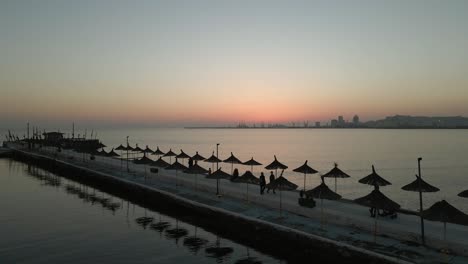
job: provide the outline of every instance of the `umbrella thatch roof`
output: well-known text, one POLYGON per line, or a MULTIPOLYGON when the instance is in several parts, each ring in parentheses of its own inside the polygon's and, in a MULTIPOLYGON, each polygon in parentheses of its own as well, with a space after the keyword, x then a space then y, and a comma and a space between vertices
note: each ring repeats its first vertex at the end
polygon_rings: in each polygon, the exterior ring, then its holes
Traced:
POLYGON ((108 154, 107 152, 107 156, 110 157, 114 157, 121 156, 115 152, 113 148, 108 154))
POLYGON ((459 210, 454 207, 444 200, 434 203, 429 209, 423 211, 423 217, 429 220, 435 221, 446 222, 457 224, 466 225, 468 224, 468 216, 459 210))
POLYGON ((153 150, 150 149, 148 145, 146 145, 146 148, 142 151, 145 153, 153 153, 153 150))
POLYGON ((308 174, 314 174, 318 172, 319 171, 317 171, 309 166, 307 164, 308 161, 306 160, 304 164, 301 166, 295 169, 292 170, 295 172, 296 172, 308 174))
POLYGON ((280 176, 273 181, 266 185, 267 188, 274 189, 284 190, 288 191, 289 190, 294 190, 299 186, 289 181, 285 178, 282 176, 280 176))
POLYGON ((391 185, 392 184, 377 174, 375 171, 374 165, 372 165, 372 173, 369 175, 359 180, 359 183, 366 184, 374 186, 376 185, 381 186, 391 185))
POLYGON ((334 168, 327 173, 323 175, 323 177, 338 178, 346 178, 350 177, 349 175, 345 173, 341 170, 338 168, 338 164, 336 162, 334 165, 334 168))
POLYGON ((191 157, 187 154, 181 149, 180 151, 182 152, 176 156, 176 158, 181 159, 189 158, 191 157))
POLYGON ((253 175, 251 171, 246 171, 243 175, 235 179, 234 182, 242 183, 255 184, 259 184, 260 181, 259 178, 258 178, 253 175))
POLYGON ((213 156, 211 156, 207 159, 203 160, 206 162, 213 163, 218 163, 223 161, 221 160, 214 155, 214 151, 212 155, 213 156))
POLYGON ((157 148, 152 154, 155 155, 164 155, 165 153, 160 150, 158 145, 157 148))
POLYGON ((128 151, 132 151, 135 149, 129 145, 126 146, 126 148, 125 146, 123 150, 128 151))
POLYGON ((126 148, 121 144, 116 148, 114 149, 116 150, 126 150, 126 148))
POLYGON ((192 160, 197 161, 204 160, 207 158, 205 158, 198 153, 198 150, 196 153, 192 158, 192 160))
POLYGON ((243 163, 243 165, 254 166, 262 165, 262 164, 254 160, 253 157, 251 159, 243 163))
POLYGON ((369 194, 363 197, 353 200, 357 203, 364 206, 372 207, 380 209, 392 211, 396 210, 400 208, 400 205, 387 197, 382 193, 379 190, 377 185, 376 188, 369 194))
POLYGON ((176 156, 176 154, 170 149, 170 150, 162 156, 166 157, 169 157, 176 156))
POLYGON ((101 141, 100 143, 99 141, 98 148, 103 148, 108 146, 104 145, 101 141))
POLYGON ((134 163, 137 164, 149 164, 153 162, 154 161, 145 156, 142 157, 142 158, 134 160, 134 163))
POLYGON ((329 188, 325 183, 322 176, 322 180, 321 184, 313 189, 306 191, 305 194, 314 198, 332 200, 336 200, 341 199, 341 195, 338 194, 329 189, 329 188))
POLYGON ((203 174, 208 173, 208 170, 207 170, 199 165, 197 164, 195 164, 189 168, 185 170, 184 169, 184 173, 193 174, 203 174))
POLYGON ((165 168, 169 166, 170 165, 169 163, 165 161, 160 157, 158 160, 152 162, 150 165, 162 168, 165 168))
POLYGON ((226 163, 237 164, 242 164, 242 163, 239 159, 234 156, 232 152, 231 151, 231 156, 228 158, 222 161, 226 163))
POLYGON ((135 148, 134 147, 133 151, 138 152, 144 152, 144 150, 139 147, 138 144, 137 144, 135 148))
POLYGON ((289 167, 283 164, 277 160, 276 155, 274 155, 274 161, 265 167, 265 169, 269 170, 282 169, 283 169, 283 170, 288 168, 289 167))
POLYGON ((176 160, 174 163, 165 168, 167 170, 186 170, 187 168, 187 167, 180 163, 176 160))
POLYGON ((223 171, 222 170, 220 167, 219 169, 209 175, 206 176, 206 178, 211 179, 230 179, 231 177, 231 175, 223 171))
POLYGON ((460 197, 468 198, 468 190, 466 190, 461 192, 457 195, 460 197))
POLYGON ((416 180, 415 180, 409 184, 406 185, 402 187, 403 190, 410 191, 419 192, 419 188, 421 188, 421 192, 436 192, 440 190, 436 187, 431 185, 426 182, 420 177, 418 175, 414 175, 416 176, 416 180))

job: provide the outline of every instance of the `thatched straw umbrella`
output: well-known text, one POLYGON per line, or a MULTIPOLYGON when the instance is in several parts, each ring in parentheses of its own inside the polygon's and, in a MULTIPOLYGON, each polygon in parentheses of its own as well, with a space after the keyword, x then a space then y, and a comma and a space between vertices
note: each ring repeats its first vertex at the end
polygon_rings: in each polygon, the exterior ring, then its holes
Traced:
POLYGON ((304 164, 301 166, 295 169, 293 169, 294 172, 303 173, 304 175, 304 185, 303 189, 305 192, 306 188, 306 175, 309 174, 314 174, 319 172, 307 165, 307 163, 309 161, 306 160, 304 164))
POLYGON ((335 191, 337 194, 337 178, 349 178, 350 176, 338 168, 338 164, 336 163, 334 163, 334 168, 332 169, 327 173, 322 176, 324 177, 335 178, 335 191))
POLYGON ((231 151, 231 156, 224 160, 222 161, 226 163, 231 163, 231 176, 233 173, 233 164, 242 164, 242 163, 239 159, 235 157, 233 153, 231 151))
POLYGON ((120 151, 120 154, 121 158, 120 157, 121 163, 121 171, 123 167, 123 160, 122 155, 123 157, 123 152, 126 148, 121 144, 116 148, 114 149, 120 151))
POLYGON ((160 147, 158 146, 157 145, 157 149, 151 154, 154 155, 158 156, 158 158, 162 155, 166 154, 158 148, 160 147))
POLYGON ((372 173, 369 175, 359 180, 359 183, 365 184, 373 186, 377 185, 379 186, 383 186, 390 185, 392 184, 377 174, 375 171, 374 165, 372 165, 372 173))
MULTIPOLYGON (((216 164, 222 161, 218 158, 218 157, 214 155, 214 151, 213 150, 212 156, 211 156, 203 161, 213 164, 212 165, 212 171, 214 171, 214 165, 216 162, 216 164)), ((217 188, 216 195, 220 196, 219 195, 219 180, 220 179, 216 178, 217 182, 217 188)))
POLYGON ((246 183, 246 199, 248 203, 249 184, 251 184, 258 185, 260 181, 259 178, 255 177, 252 173, 251 171, 246 171, 243 175, 234 180, 234 182, 242 183, 246 183))
POLYGON ((251 171, 253 174, 253 166, 256 166, 263 165, 257 161, 253 159, 253 156, 251 159, 243 163, 243 165, 251 166, 251 171))
POLYGON ((443 222, 444 224, 444 241, 446 241, 446 224, 447 222, 451 223, 464 225, 468 225, 468 215, 467 215, 454 207, 444 200, 434 203, 430 208, 429 208, 422 213, 424 217, 428 220, 443 222))
POLYGON ((177 176, 178 172, 178 171, 182 171, 187 169, 187 167, 182 164, 178 162, 177 158, 176 157, 176 161, 172 164, 165 168, 167 170, 175 170, 176 172, 176 186, 178 186, 177 176))
POLYGON ((198 151, 196 151, 196 153, 193 157, 192 155, 192 160, 196 162, 203 160, 206 160, 206 158, 205 158, 198 153, 198 151))
POLYGON ((137 143, 136 145, 137 146, 133 149, 134 155, 135 153, 134 158, 137 159, 137 154, 142 153, 144 153, 144 150, 139 147, 137 143))
POLYGON ((231 175, 223 171, 222 172, 222 168, 219 168, 219 169, 210 174, 207 175, 206 178, 211 179, 216 179, 217 183, 216 195, 220 196, 219 189, 219 180, 222 179, 228 179, 228 181, 231 177, 231 175))
POLYGON ((146 147, 143 151, 143 152, 146 157, 146 154, 152 154, 154 151, 150 149, 148 145, 146 145, 146 147))
POLYGON ((436 187, 431 185, 423 180, 421 174, 421 167, 420 165, 422 158, 418 158, 418 174, 420 175, 414 175, 416 176, 416 180, 407 185, 403 186, 402 189, 408 191, 418 192, 419 194, 420 208, 419 215, 420 213, 421 236, 421 240, 423 245, 425 245, 424 219, 422 214, 423 210, 423 204, 422 193, 425 192, 437 192, 440 190, 436 187))
POLYGON ((195 164, 184 171, 184 173, 193 174, 195 175, 195 182, 194 186, 196 190, 197 188, 197 182, 198 174, 204 174, 208 173, 208 170, 207 170, 196 163, 197 164, 195 164))
POLYGON ((295 184, 289 181, 285 178, 282 175, 284 171, 285 170, 283 170, 280 177, 276 178, 274 181, 267 184, 266 187, 272 189, 279 189, 280 191, 280 209, 279 207, 280 213, 280 217, 282 214, 282 191, 291 191, 297 189, 298 186, 295 184))
POLYGON ((185 159, 187 159, 191 157, 187 154, 181 149, 180 151, 182 152, 176 156, 176 158, 184 160, 185 159))
POLYGON ((390 211, 395 211, 400 208, 400 205, 387 197, 382 193, 379 190, 379 186, 375 184, 374 188, 376 188, 369 194, 363 197, 353 200, 357 203, 361 205, 376 209, 374 228, 374 243, 376 239, 377 229, 377 220, 379 213, 379 209, 390 211))
POLYGON ((134 163, 137 164, 143 164, 144 166, 145 173, 144 178, 146 181, 146 176, 147 172, 146 167, 147 164, 150 164, 154 161, 152 160, 146 156, 143 156, 142 158, 134 160, 134 163))
POLYGON ((329 187, 325 184, 323 175, 322 177, 321 175, 321 184, 313 189, 309 190, 305 192, 305 195, 308 196, 322 200, 321 201, 321 229, 323 226, 323 199, 332 200, 337 200, 341 199, 341 195, 338 194, 329 189, 329 187))
POLYGON ((277 172, 278 169, 280 169, 284 170, 288 168, 289 167, 283 164, 277 160, 276 155, 274 155, 274 161, 265 167, 265 169, 270 170, 274 170, 276 171, 275 176, 278 177, 277 172))
POLYGON ((168 152, 163 155, 163 157, 168 157, 170 158, 170 162, 168 163, 172 163, 172 160, 171 160, 173 156, 176 156, 176 154, 170 149, 168 152))
POLYGON ((161 168, 165 168, 169 166, 170 164, 163 160, 161 156, 160 158, 155 161, 154 161, 149 165, 161 168))

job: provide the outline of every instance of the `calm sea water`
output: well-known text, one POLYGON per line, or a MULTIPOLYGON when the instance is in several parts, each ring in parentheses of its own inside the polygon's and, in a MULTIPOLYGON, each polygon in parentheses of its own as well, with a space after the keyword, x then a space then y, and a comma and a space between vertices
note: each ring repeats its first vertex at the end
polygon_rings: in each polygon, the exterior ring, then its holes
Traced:
POLYGON ((263 254, 254 249, 232 241, 199 227, 158 212, 147 210, 112 195, 61 177, 33 166, 7 159, 0 159, 0 248, 0 263, 286 263, 275 257, 263 254), (166 222, 169 226, 159 231, 147 226, 137 223, 136 219, 145 215, 154 218, 153 223, 166 222), (202 240, 201 244, 193 243, 194 237, 202 240), (181 229, 183 233, 170 232, 176 228, 181 229), (259 262, 242 262, 249 258, 259 262), (89 199, 92 193, 94 200, 89 199))
MULTIPOLYGON (((371 165, 375 165, 377 172, 393 184, 380 189, 386 194, 405 208, 418 209, 418 194, 401 190, 402 186, 413 181, 417 172, 417 158, 422 157, 422 175, 426 181, 440 188, 441 192, 424 194, 425 208, 443 198, 468 213, 468 201, 456 195, 461 191, 468 188, 468 130, 418 130, 328 129, 192 129, 175 128, 155 129, 143 129, 112 129, 98 130, 98 137, 108 146, 107 150, 125 143, 127 135, 131 145, 139 144, 143 149, 147 144, 154 149, 157 145, 164 151, 171 149, 178 154, 181 148, 191 156, 197 151, 207 158, 216 148, 216 143, 220 143, 219 150, 219 158, 226 159, 232 151, 238 158, 244 161, 253 157, 264 165, 253 169, 257 174, 261 171, 268 173, 263 167, 273 161, 273 155, 290 168, 283 173, 287 178, 300 186, 303 186, 303 175, 291 171, 308 160, 309 165, 323 174, 330 170, 336 161, 340 168, 349 174, 351 178, 338 180, 338 192, 346 198, 353 199, 365 195, 371 191, 372 187, 357 183, 359 179, 371 173, 371 165)), ((316 174, 307 177, 307 188, 313 187, 319 184, 321 178, 316 174)), ((237 166, 241 173, 250 167, 237 166)), ((231 170, 230 164, 224 164, 222 169, 231 170)), ((333 188, 334 180, 325 180, 333 188)), ((71 131, 61 130, 67 134, 71 131)))

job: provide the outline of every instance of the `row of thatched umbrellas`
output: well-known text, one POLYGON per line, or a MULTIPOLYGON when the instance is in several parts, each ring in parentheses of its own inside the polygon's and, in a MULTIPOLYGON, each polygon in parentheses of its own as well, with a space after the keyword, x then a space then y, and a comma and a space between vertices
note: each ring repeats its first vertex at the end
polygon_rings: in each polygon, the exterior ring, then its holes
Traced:
MULTIPOLYGON (((239 164, 251 166, 251 170, 246 172, 235 180, 237 182, 246 183, 247 200, 248 198, 248 184, 259 184, 259 179, 252 174, 253 166, 263 165, 252 158, 245 162, 241 161, 232 154, 226 159, 222 160, 213 154, 210 158, 205 158, 198 153, 191 157, 181 150, 181 154, 176 154, 170 149, 166 154, 158 148, 154 151, 147 146, 144 150, 138 147, 133 148, 128 145, 125 147, 121 145, 114 150, 131 151, 144 154, 142 158, 135 160, 136 163, 149 165, 176 171, 176 182, 177 180, 177 171, 183 171, 190 174, 205 174, 209 172, 197 164, 198 160, 214 164, 222 162, 227 163, 231 163, 231 174, 224 172, 220 168, 207 176, 208 179, 217 179, 217 186, 219 186, 219 179, 230 179, 231 177, 234 164, 239 164), (178 162, 178 159, 188 159, 190 158, 196 163, 189 168, 178 162), (162 157, 176 158, 175 162, 171 164, 163 160, 162 157), (160 156, 156 161, 147 158, 146 154, 150 154, 160 156)), ((420 164, 421 158, 418 158, 418 169, 419 175, 416 175, 416 180, 402 187, 403 190, 410 191, 419 192, 420 200, 421 236, 423 245, 425 244, 424 231, 424 218, 435 221, 439 221, 444 223, 444 240, 446 231, 446 223, 468 224, 468 216, 448 203, 444 200, 436 203, 426 210, 423 210, 422 203, 422 192, 436 192, 440 190, 426 182, 421 178, 420 164)), ((337 200, 342 198, 337 192, 337 178, 348 178, 350 176, 338 168, 337 164, 328 172, 321 176, 322 180, 320 185, 310 190, 306 190, 306 178, 307 174, 316 174, 318 171, 310 167, 305 160, 305 163, 292 171, 304 174, 304 186, 303 190, 306 197, 313 197, 321 200, 321 225, 323 225, 323 199, 332 200, 337 200), (335 191, 330 190, 324 181, 324 177, 335 178, 335 191)), ((376 233, 378 214, 379 210, 383 210, 393 212, 399 209, 400 205, 387 197, 379 190, 379 187, 392 184, 375 172, 374 166, 372 166, 372 173, 369 175, 359 180, 360 183, 374 186, 374 190, 369 194, 361 198, 355 199, 356 203, 376 209, 374 232, 374 238, 376 233)), ((281 191, 288 190, 295 190, 298 186, 284 178, 281 173, 281 177, 276 177, 274 181, 269 183, 266 187, 280 190, 280 215, 282 211, 282 200, 281 191)), ((274 156, 274 161, 265 167, 265 169, 274 170, 278 176, 278 170, 286 170, 288 167, 277 160, 276 156, 274 156)), ((459 193, 459 197, 468 197, 468 190, 459 193)), ((112 157, 117 156, 115 152, 113 150, 105 155, 112 157)), ((217 194, 220 192, 217 187, 217 194)), ((196 183, 197 178, 195 178, 195 187, 196 183)))

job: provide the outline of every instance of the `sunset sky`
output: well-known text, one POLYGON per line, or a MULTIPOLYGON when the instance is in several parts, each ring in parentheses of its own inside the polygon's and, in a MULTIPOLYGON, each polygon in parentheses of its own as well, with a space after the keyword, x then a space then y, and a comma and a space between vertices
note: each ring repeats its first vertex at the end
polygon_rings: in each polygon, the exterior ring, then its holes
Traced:
POLYGON ((83 123, 141 125, 180 125, 231 124, 239 121, 254 122, 326 121, 342 114, 347 120, 357 113, 364 121, 396 114, 427 115, 468 115, 468 1, 174 1, 42 1, 0 0, 0 120, 4 126, 30 122, 66 123, 70 120, 83 123))

